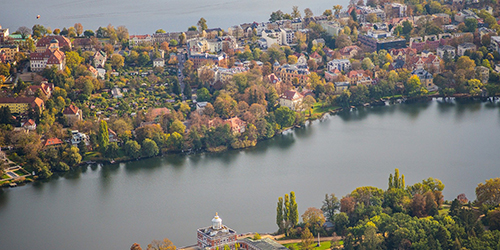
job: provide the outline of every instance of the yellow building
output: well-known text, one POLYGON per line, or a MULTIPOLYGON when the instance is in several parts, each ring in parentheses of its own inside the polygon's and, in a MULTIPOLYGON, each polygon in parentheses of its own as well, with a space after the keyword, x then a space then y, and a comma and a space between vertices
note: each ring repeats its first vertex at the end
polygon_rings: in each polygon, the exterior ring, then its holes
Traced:
POLYGON ((9 62, 14 61, 15 54, 20 51, 17 45, 2 45, 4 46, 0 46, 0 54, 4 54, 7 62, 8 61, 9 62))
POLYGON ((32 107, 37 107, 41 112, 44 108, 44 101, 37 97, 23 97, 13 98, 7 97, 5 98, 0 98, 0 107, 7 107, 9 108, 11 113, 19 113, 17 114, 23 113, 27 111, 32 107))

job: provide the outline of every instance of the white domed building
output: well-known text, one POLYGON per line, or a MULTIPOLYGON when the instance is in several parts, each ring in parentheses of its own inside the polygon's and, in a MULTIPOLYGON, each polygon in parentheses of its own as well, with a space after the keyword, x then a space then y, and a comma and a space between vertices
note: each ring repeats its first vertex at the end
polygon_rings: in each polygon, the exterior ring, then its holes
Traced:
POLYGON ((232 250, 237 241, 237 232, 229 228, 222 224, 222 220, 217 213, 212 220, 212 226, 197 229, 197 246, 201 249, 212 250, 216 250, 218 246, 219 250, 223 250, 225 245, 228 245, 232 250))

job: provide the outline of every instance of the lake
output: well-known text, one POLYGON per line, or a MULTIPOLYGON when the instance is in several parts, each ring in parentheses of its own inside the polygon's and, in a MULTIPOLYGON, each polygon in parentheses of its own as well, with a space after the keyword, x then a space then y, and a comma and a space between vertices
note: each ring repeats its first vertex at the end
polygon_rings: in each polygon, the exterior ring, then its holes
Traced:
POLYGON ((168 237, 179 247, 196 243, 196 228, 210 225, 215 212, 219 212, 224 224, 242 233, 251 231, 270 232, 277 230, 275 223, 276 204, 279 196, 295 190, 300 215, 309 207, 320 207, 326 193, 334 193, 340 198, 360 186, 373 186, 386 189, 388 177, 397 168, 405 175, 407 186, 429 177, 441 179, 445 185, 444 198, 450 200, 464 192, 471 201, 475 199, 474 189, 480 181, 500 176, 498 145, 500 145, 500 109, 498 104, 474 102, 464 103, 433 101, 429 103, 366 108, 329 117, 263 142, 250 149, 226 152, 218 154, 176 155, 118 164, 80 168, 46 182, 39 182, 16 188, 0 190, 0 240, 2 249, 128 249, 136 241, 145 249, 150 240, 168 237))
POLYGON ((232 0, 216 0, 210 1, 188 0, 145 0, 141 1, 129 0, 118 1, 114 0, 68 0, 64 1, 54 0, 35 1, 31 0, 17 0, 15 1, 2 1, 0 11, 0 25, 5 28, 10 28, 11 32, 15 31, 21 26, 33 27, 34 24, 41 24, 47 27, 56 28, 71 27, 76 23, 81 23, 85 29, 95 30, 100 26, 106 27, 110 23, 116 27, 124 24, 129 30, 130 34, 152 34, 158 29, 163 29, 167 31, 186 31, 189 26, 196 25, 201 16, 205 18, 209 28, 219 27, 226 31, 228 27, 241 23, 256 22, 263 22, 269 19, 271 12, 278 10, 288 13, 292 12, 292 6, 298 6, 302 13, 305 8, 310 8, 315 15, 321 15, 325 9, 331 9, 335 5, 340 4, 347 8, 348 0, 329 1, 325 0, 310 1, 302 0, 275 1, 259 0, 240 1, 232 0), (35 18, 40 14, 40 19, 35 18))

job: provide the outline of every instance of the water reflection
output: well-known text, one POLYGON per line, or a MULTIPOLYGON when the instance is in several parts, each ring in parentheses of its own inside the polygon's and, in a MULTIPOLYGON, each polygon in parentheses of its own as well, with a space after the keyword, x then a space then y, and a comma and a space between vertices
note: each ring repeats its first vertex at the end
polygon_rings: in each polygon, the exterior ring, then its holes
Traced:
POLYGON ((399 110, 409 115, 409 116, 412 120, 416 120, 422 111, 424 111, 429 107, 431 102, 418 102, 420 103, 405 104, 401 104, 399 110))
POLYGON ((4 190, 0 188, 0 208, 6 205, 7 205, 8 200, 8 196, 7 191, 4 190))

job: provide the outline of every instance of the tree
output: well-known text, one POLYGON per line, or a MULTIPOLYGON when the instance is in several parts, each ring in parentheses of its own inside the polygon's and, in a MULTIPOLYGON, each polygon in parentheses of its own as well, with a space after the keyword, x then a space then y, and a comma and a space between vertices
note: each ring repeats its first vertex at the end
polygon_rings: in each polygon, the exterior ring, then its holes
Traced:
POLYGON ((289 216, 290 222, 292 227, 295 227, 297 224, 299 220, 298 206, 296 202, 295 195, 295 194, 292 190, 290 193, 290 218, 289 216))
POLYGON ((281 10, 277 10, 279 11, 273 12, 271 13, 269 21, 271 22, 275 22, 279 20, 282 20, 284 16, 284 14, 281 10))
POLYGON ((261 235, 259 233, 255 233, 253 239, 254 240, 260 240, 261 239, 261 235))
POLYGON ((173 121, 171 125, 170 124, 169 132, 172 133, 176 132, 182 135, 184 135, 186 128, 186 126, 180 121, 176 119, 177 120, 173 121))
POLYGON ((301 241, 299 244, 301 250, 310 250, 314 247, 312 247, 313 241, 313 236, 309 229, 309 228, 306 227, 301 236, 301 241))
POLYGON ((276 109, 275 114, 275 118, 277 123, 282 129, 293 125, 295 121, 295 112, 285 106, 283 106, 276 109))
POLYGON ((478 26, 478 22, 477 19, 473 18, 466 18, 464 22, 466 27, 466 31, 471 32, 475 32, 478 26))
POLYGON ((420 81, 420 78, 416 75, 412 75, 405 86, 405 90, 408 96, 413 97, 421 96, 425 94, 427 94, 428 91, 422 85, 420 81))
POLYGON ((292 8, 292 12, 291 14, 292 18, 300 18, 301 16, 300 12, 298 8, 298 6, 293 6, 292 8))
POLYGON ((356 10, 357 9, 353 8, 350 14, 351 17, 354 22, 357 22, 357 17, 356 10))
POLYGON ((372 61, 369 57, 365 57, 362 61, 362 64, 361 65, 364 70, 372 70, 374 67, 374 65, 372 61))
POLYGON ((284 225, 283 220, 284 222, 283 211, 283 198, 279 196, 277 206, 277 211, 276 222, 278 226, 278 232, 282 232, 283 230, 284 225))
POLYGON ((121 69, 124 65, 124 57, 118 54, 113 54, 111 57, 111 65, 116 69, 121 69))
POLYGON ((333 192, 332 194, 328 195, 329 194, 325 194, 325 199, 321 208, 327 220, 331 222, 334 222, 335 213, 340 209, 340 203, 338 199, 333 192))
POLYGON ((151 157, 156 155, 159 153, 159 149, 155 141, 152 140, 148 138, 142 142, 141 150, 143 156, 147 157, 151 157))
POLYGON ((47 30, 44 26, 39 24, 35 24, 32 28, 32 34, 33 38, 40 38, 45 35, 47 34, 47 30))
POLYGON ((302 216, 302 219, 304 223, 305 223, 307 227, 310 227, 313 232, 318 232, 318 230, 325 222, 325 218, 322 211, 317 208, 311 207, 306 210, 302 216))
POLYGON ((353 45, 352 44, 352 42, 349 36, 344 34, 340 35, 335 39, 335 44, 336 48, 337 48, 341 49, 345 47, 353 45))
POLYGON ((98 142, 101 152, 105 152, 109 143, 109 136, 108 125, 106 121, 105 120, 101 120, 100 123, 98 135, 98 142))
POLYGON ((207 26, 206 22, 207 22, 203 17, 201 18, 200 19, 197 24, 198 26, 200 31, 203 31, 207 29, 207 26))
POLYGON ((298 60, 297 56, 293 55, 289 55, 288 58, 288 64, 296 64, 298 60))
POLYGON ((139 55, 138 59, 138 63, 142 66, 144 67, 150 62, 150 58, 147 52, 143 52, 139 55))
POLYGON ((65 148, 67 149, 63 152, 62 157, 66 163, 67 162, 70 166, 75 166, 80 163, 82 158, 80 154, 79 155, 79 150, 77 147, 73 146, 67 148, 65 148))
POLYGON ((378 19, 376 14, 375 13, 371 13, 367 15, 366 20, 371 23, 376 23, 378 19))
POLYGON ((83 63, 85 59, 80 56, 76 51, 65 52, 66 58, 66 65, 72 70, 76 69, 75 68, 83 63))
POLYGON ((25 26, 22 26, 18 28, 16 32, 20 34, 24 40, 32 31, 31 30, 31 29, 25 26))
POLYGON ((175 250, 177 249, 175 245, 167 238, 166 238, 162 240, 164 241, 157 240, 153 240, 148 246, 147 250, 175 250))
POLYGON ((335 231, 337 234, 338 235, 345 236, 345 232, 349 223, 349 218, 347 214, 343 212, 342 212, 335 216, 334 223, 335 227, 335 231))
POLYGON ((470 95, 476 96, 480 94, 482 90, 483 84, 480 80, 476 79, 470 79, 472 80, 468 80, 467 85, 469 92, 470 95))
POLYGON ((197 101, 200 102, 206 102, 211 100, 211 96, 209 90, 206 88, 204 87, 197 90, 197 101))
POLYGON ((140 154, 141 146, 134 140, 130 140, 126 142, 124 146, 125 153, 132 158, 136 158, 135 159, 139 158, 140 154))
POLYGON ((304 9, 305 18, 309 18, 313 17, 313 13, 311 9, 309 8, 305 8, 307 9, 304 9))
POLYGON ((491 178, 493 179, 486 180, 484 184, 483 183, 479 183, 475 190, 476 196, 477 201, 479 205, 484 204, 488 205, 489 206, 495 206, 499 204, 500 204, 500 178, 491 178))
POLYGON ((95 35, 94 31, 90 30, 85 30, 84 32, 84 36, 88 38, 92 37, 96 36, 95 35))
POLYGON ((76 32, 77 36, 80 36, 83 32, 83 27, 81 23, 75 23, 74 27, 76 32))
POLYGON ((128 30, 125 26, 121 25, 116 28, 116 35, 119 41, 123 43, 124 42, 126 42, 129 38, 129 34, 128 30))
POLYGON ((287 194, 285 194, 283 212, 283 214, 285 234, 288 236, 288 232, 290 224, 290 204, 289 195, 287 194))
POLYGON ((135 243, 131 246, 130 250, 142 250, 141 246, 139 245, 141 244, 135 243))

